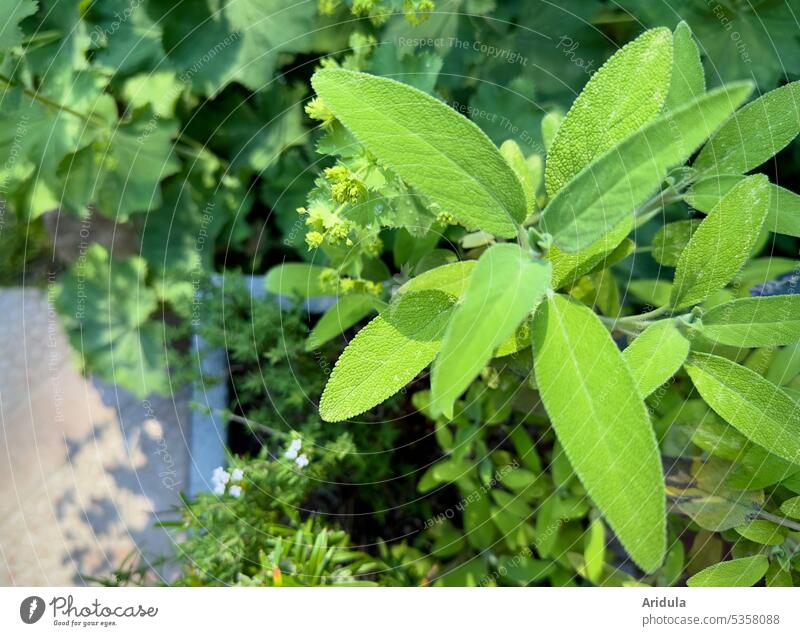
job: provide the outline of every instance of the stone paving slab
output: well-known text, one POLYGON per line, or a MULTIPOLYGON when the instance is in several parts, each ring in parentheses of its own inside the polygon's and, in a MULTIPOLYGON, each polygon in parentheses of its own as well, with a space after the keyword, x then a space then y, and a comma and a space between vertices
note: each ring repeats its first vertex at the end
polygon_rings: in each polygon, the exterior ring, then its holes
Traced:
POLYGON ((165 530, 153 527, 158 520, 173 519, 179 491, 186 488, 188 476, 189 391, 171 397, 140 400, 115 386, 84 377, 77 369, 73 353, 43 290, 11 288, 0 290, 0 528, 0 585, 68 585, 85 583, 85 576, 106 576, 134 550, 147 560, 171 553, 171 539, 165 530))

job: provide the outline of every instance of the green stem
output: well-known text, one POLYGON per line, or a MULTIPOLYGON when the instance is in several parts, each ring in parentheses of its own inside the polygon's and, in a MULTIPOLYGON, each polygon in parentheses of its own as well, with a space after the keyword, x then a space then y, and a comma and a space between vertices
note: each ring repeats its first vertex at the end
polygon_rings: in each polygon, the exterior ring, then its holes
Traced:
POLYGON ((762 519, 770 521, 778 525, 789 528, 791 530, 800 532, 800 523, 796 522, 774 514, 762 510, 757 514, 762 519))
POLYGON ((4 75, 0 74, 0 81, 11 87, 20 89, 26 95, 34 99, 44 105, 54 109, 68 113, 83 120, 88 123, 95 123, 98 121, 107 127, 107 123, 103 120, 98 120, 93 121, 91 117, 85 114, 67 107, 44 96, 37 92, 21 86, 11 79, 4 75))

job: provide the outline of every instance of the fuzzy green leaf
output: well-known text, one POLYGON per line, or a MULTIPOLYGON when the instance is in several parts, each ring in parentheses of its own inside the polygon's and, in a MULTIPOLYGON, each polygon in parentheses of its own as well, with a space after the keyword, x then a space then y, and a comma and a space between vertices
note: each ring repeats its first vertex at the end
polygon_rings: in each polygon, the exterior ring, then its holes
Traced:
POLYGON ((691 587, 749 587, 758 582, 766 573, 769 563, 766 556, 760 555, 731 560, 716 564, 704 569, 688 579, 687 584, 691 587))
POLYGON ((665 225, 657 231, 652 240, 652 256, 660 264, 671 267, 676 266, 681 254, 700 223, 700 219, 689 219, 672 222, 665 225))
POLYGON ((536 210, 536 196, 537 184, 534 178, 534 174, 519 146, 514 140, 506 140, 500 147, 500 153, 514 172, 522 187, 525 195, 528 216, 536 210))
POLYGON ((726 195, 700 224, 681 255, 677 265, 671 296, 672 307, 679 309, 702 302, 711 294, 730 282, 743 266, 758 238, 765 220, 769 199, 769 183, 765 175, 754 175, 741 182, 730 191, 726 195))
POLYGON ((722 357, 696 352, 690 356, 685 366, 697 390, 709 406, 719 415, 749 439, 772 453, 789 462, 800 465, 800 407, 787 393, 755 372, 722 357))
POLYGON ((684 362, 689 351, 690 342, 680 333, 673 321, 664 320, 656 322, 643 331, 624 351, 623 355, 630 368, 640 395, 645 398, 672 377, 684 362))
POLYGON ((745 173, 758 166, 777 153, 792 141, 800 131, 800 82, 793 82, 770 92, 755 100, 738 111, 711 139, 702 150, 693 166, 699 170, 712 170, 716 173, 745 173))
POLYGON ((653 571, 661 565, 666 549, 664 480, 657 444, 644 403, 626 363, 609 333, 591 310, 559 296, 552 296, 537 312, 534 323, 533 340, 535 373, 541 396, 558 438, 578 476, 635 562, 646 571, 653 571))
POLYGON ((657 190, 671 168, 683 164, 700 145, 746 98, 752 89, 752 84, 745 82, 731 84, 712 91, 692 102, 653 121, 589 164, 551 200, 543 214, 542 224, 562 250, 570 252, 580 251, 617 226, 651 195, 657 190))
POLYGON ((698 48, 693 38, 691 29, 686 22, 681 21, 676 27, 673 37, 673 65, 670 86, 665 105, 666 110, 674 110, 702 95, 705 91, 705 77, 698 48))
POLYGON ((446 331, 441 351, 432 367, 431 380, 432 409, 436 413, 451 414, 454 402, 467 387, 491 358, 496 348, 513 335, 519 325, 541 300, 549 284, 551 273, 550 263, 546 261, 534 261, 514 243, 505 243, 493 246, 483 253, 473 271, 462 302, 455 310, 446 331))
POLYGON ((36 13, 37 6, 33 0, 0 0, 0 13, 4 16, 0 21, 0 60, 5 51, 19 46, 22 42, 22 33, 17 24, 25 18, 36 13))
POLYGON ((377 158, 420 192, 438 204, 469 228, 478 228, 503 237, 516 236, 516 225, 525 219, 527 207, 523 189, 514 173, 497 149, 479 127, 438 100, 416 89, 393 80, 340 69, 325 69, 316 73, 311 80, 315 90, 337 117, 377 158))
POLYGON ((320 414, 323 420, 331 422, 340 421, 362 413, 380 403, 400 390, 431 362, 440 348, 443 334, 453 309, 453 297, 438 291, 423 291, 403 295, 357 334, 340 356, 327 383, 320 402, 320 414))
MULTIPOLYGON (((776 233, 800 237, 800 195, 776 185, 770 183, 769 190, 770 202, 765 225, 766 229, 776 233)), ((701 212, 708 213, 726 193, 746 177, 739 175, 718 175, 697 181, 686 195, 686 201, 692 206, 701 212)))
POLYGON ((800 341, 800 295, 778 295, 737 299, 713 308, 703 315, 701 331, 706 338, 727 345, 743 347, 756 347, 792 344, 800 341))
POLYGON ((477 263, 475 260, 467 260, 440 266, 426 271, 403 284, 397 291, 398 295, 429 290, 438 290, 459 299, 468 286, 471 274, 477 263))
POLYGON ((559 127, 548 153, 545 178, 547 192, 551 197, 596 157, 618 144, 622 140, 658 115, 668 94, 672 64, 672 35, 667 28, 657 28, 646 32, 614 54, 591 78, 575 101, 559 127))
POLYGON ((355 294, 341 297, 335 305, 326 311, 318 321, 307 339, 305 348, 308 352, 316 349, 345 331, 375 310, 382 309, 383 302, 373 296, 364 294, 355 294))

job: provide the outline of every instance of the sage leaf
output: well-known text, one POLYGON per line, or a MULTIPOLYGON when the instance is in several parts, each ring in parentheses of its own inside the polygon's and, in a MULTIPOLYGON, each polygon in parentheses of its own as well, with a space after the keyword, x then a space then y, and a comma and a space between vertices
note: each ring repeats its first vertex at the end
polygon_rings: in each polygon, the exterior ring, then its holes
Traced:
POLYGON ((336 304, 325 312, 317 322, 306 341, 305 351, 313 351, 345 331, 354 325, 373 311, 383 309, 386 304, 374 296, 363 294, 354 294, 341 297, 336 304))
POLYGON ((488 362, 497 348, 512 335, 525 318, 540 302, 549 284, 551 273, 550 263, 546 261, 535 261, 515 243, 496 244, 484 252, 473 270, 462 301, 456 308, 446 330, 441 350, 433 365, 431 375, 431 407, 434 413, 451 414, 454 402, 469 385, 488 362))
POLYGON ((320 275, 332 269, 305 263, 285 263, 269 269, 265 278, 265 287, 268 292, 293 298, 309 298, 329 295, 331 291, 325 289, 320 281, 320 275))
POLYGON ((706 568, 688 579, 686 584, 690 587, 748 587, 754 585, 766 574, 769 563, 766 556, 760 554, 753 556, 725 561, 706 568))
POLYGON ((359 331, 340 356, 325 387, 320 404, 320 414, 323 420, 331 422, 340 421, 362 413, 387 399, 409 382, 433 360, 441 345, 441 339, 453 306, 453 298, 441 292, 425 291, 405 294, 359 331))
POLYGON ((796 81, 769 92, 745 106, 720 128, 702 150, 693 165, 697 170, 719 173, 745 173, 760 165, 790 143, 800 131, 800 81, 796 81))
POLYGON ((457 299, 461 297, 466 289, 472 272, 478 261, 472 260, 466 260, 440 266, 426 271, 403 284, 397 291, 398 296, 414 292, 436 290, 450 295, 457 299))
POLYGON ((657 231, 652 240, 652 256, 659 263, 666 266, 673 267, 677 265, 679 258, 701 221, 697 219, 687 219, 666 224, 657 231))
POLYGON ((314 74, 312 83, 317 93, 336 116, 369 151, 417 190, 431 199, 469 228, 478 228, 503 237, 516 236, 516 225, 525 219, 527 208, 524 192, 517 178, 498 150, 478 126, 433 97, 405 84, 389 79, 342 69, 324 69, 314 74))
POLYGON ((665 489, 659 452, 646 408, 626 363, 609 333, 592 310, 554 294, 541 306, 535 317, 533 332, 534 367, 541 397, 559 440, 579 478, 632 558, 643 569, 651 573, 660 566, 666 550, 665 489))
POLYGON ((743 347, 757 347, 793 344, 800 341, 800 295, 778 295, 737 299, 714 307, 703 315, 700 331, 706 338, 722 344, 743 347))
POLYGON ((677 25, 673 35, 673 59, 672 72, 669 92, 666 99, 665 108, 669 110, 674 110, 702 95, 705 91, 705 77, 698 48, 692 36, 691 30, 686 22, 682 21, 677 25))
POLYGON ((518 144, 512 140, 506 140, 500 147, 500 153, 514 172, 522 187, 525 197, 527 214, 530 215, 536 210, 536 195, 537 185, 534 174, 518 144))
POLYGON ((693 352, 685 366, 699 394, 716 413, 749 439, 784 460, 800 465, 800 407, 783 389, 773 384, 755 372, 725 358, 703 353, 693 352))
POLYGON ((544 210, 541 223, 544 230, 552 235, 557 245, 564 251, 575 252, 588 246, 617 226, 657 190, 672 167, 683 164, 708 136, 743 102, 752 90, 752 83, 736 82, 709 92, 694 101, 651 122, 590 163, 556 194, 544 210))
POLYGON ((740 182, 725 195, 697 228, 681 255, 676 268, 671 296, 672 307, 679 309, 702 302, 712 293, 722 288, 734 278, 746 261, 760 234, 766 215, 769 198, 768 193, 769 182, 764 175, 754 175, 740 182))
POLYGON ((548 153, 545 176, 546 193, 552 196, 594 159, 615 145, 659 114, 669 91, 672 62, 672 35, 666 27, 647 31, 614 54, 590 79, 559 126, 548 153))
MULTIPOLYGON (((800 237, 800 195, 774 184, 769 185, 769 207, 765 224, 765 229, 777 233, 796 237, 800 237)), ((704 213, 708 213, 727 192, 746 177, 739 175, 719 175, 703 179, 694 184, 686 195, 686 200, 691 206, 704 213)))
POLYGON ((654 323, 645 329, 623 352, 623 356, 628 364, 635 382, 637 390, 642 398, 645 398, 672 377, 685 361, 689 351, 690 342, 680 333, 673 320, 662 320, 654 323))

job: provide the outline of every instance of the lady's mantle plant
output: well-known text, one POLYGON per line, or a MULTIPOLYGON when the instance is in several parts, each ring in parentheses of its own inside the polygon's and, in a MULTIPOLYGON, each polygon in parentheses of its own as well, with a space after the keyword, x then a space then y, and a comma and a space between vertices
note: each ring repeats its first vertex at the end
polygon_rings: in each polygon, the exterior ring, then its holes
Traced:
MULTIPOLYGON (((289 265, 271 271, 268 287, 308 296, 323 294, 323 282, 357 279, 371 257, 366 238, 389 226, 415 234, 413 223, 395 215, 390 224, 380 216, 381 188, 387 182, 404 189, 430 222, 418 242, 450 223, 471 231, 461 242, 471 258, 434 267, 416 267, 383 303, 376 288, 365 301, 364 290, 339 287, 340 301, 319 326, 328 339, 375 310, 381 312, 351 340, 332 371, 320 403, 321 418, 334 422, 356 417, 396 393, 430 365, 429 415, 450 421, 470 405, 460 397, 492 362, 509 355, 523 372, 518 383, 535 387, 560 444, 589 495, 637 565, 646 573, 660 569, 668 551, 667 500, 704 528, 722 532, 733 528, 756 543, 755 553, 726 565, 725 575, 750 585, 762 577, 776 558, 775 543, 753 539, 759 522, 798 531, 793 504, 774 512, 765 512, 763 494, 746 502, 713 480, 716 448, 690 466, 690 484, 675 478, 676 460, 662 447, 671 435, 654 429, 650 396, 667 382, 690 383, 714 414, 717 438, 725 436, 800 475, 800 409, 787 383, 742 363, 747 349, 795 345, 800 339, 800 298, 792 288, 777 295, 744 297, 722 289, 737 280, 767 231, 800 237, 800 197, 771 183, 764 174, 747 174, 785 147, 800 132, 800 82, 789 84, 746 103, 754 87, 748 82, 735 82, 707 91, 698 51, 686 24, 675 30, 651 29, 616 53, 590 80, 550 139, 543 171, 541 156, 525 157, 513 141, 497 149, 477 126, 425 92, 391 80, 333 67, 319 70, 312 80, 318 96, 309 112, 324 123, 320 150, 338 156, 337 166, 310 202, 319 211, 325 188, 336 190, 322 215, 309 221, 315 227, 325 219, 340 233, 332 240, 315 232, 312 245, 327 256, 329 268, 289 265), (601 273, 633 252, 637 228, 680 200, 706 215, 702 219, 664 224, 650 247, 659 263, 675 268, 672 285, 656 284, 655 305, 639 315, 621 315, 619 298, 608 300, 601 273), (362 166, 355 173, 345 166, 357 157, 362 166), (621 352, 613 335, 631 342, 621 352)), ((712 568, 689 583, 708 584, 717 580, 712 568)), ((698 402, 696 393, 679 396, 687 410, 698 402)))

